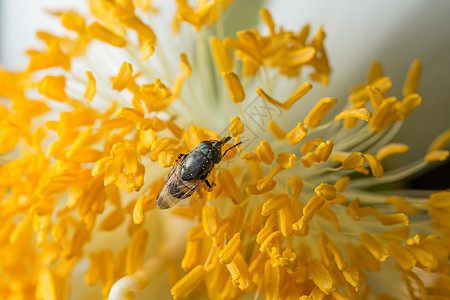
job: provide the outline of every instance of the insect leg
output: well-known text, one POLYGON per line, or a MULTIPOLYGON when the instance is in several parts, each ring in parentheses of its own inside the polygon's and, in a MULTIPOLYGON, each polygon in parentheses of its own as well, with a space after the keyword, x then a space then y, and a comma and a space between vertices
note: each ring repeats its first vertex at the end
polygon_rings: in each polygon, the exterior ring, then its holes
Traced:
POLYGON ((207 184, 208 188, 213 188, 211 187, 215 184, 213 182, 213 185, 210 184, 208 180, 205 179, 205 183, 207 184))

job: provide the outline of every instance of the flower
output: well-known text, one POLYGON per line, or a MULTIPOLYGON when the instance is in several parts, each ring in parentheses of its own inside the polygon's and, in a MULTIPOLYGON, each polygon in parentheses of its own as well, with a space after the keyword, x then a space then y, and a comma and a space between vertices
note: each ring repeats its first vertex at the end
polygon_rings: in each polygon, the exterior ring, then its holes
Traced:
POLYGON ((371 66, 367 82, 351 90, 347 106, 330 118, 339 99, 328 97, 320 98, 303 119, 298 117, 298 103, 315 86, 328 84, 331 70, 324 45, 325 31, 321 25, 312 35, 308 24, 297 32, 279 26, 266 8, 259 11, 266 28, 242 30, 232 37, 220 36, 220 19, 232 1, 198 2, 196 6, 177 0, 176 16, 170 25, 178 33, 171 37, 159 24, 157 9, 148 1, 116 1, 89 0, 92 15, 84 16, 72 11, 54 11, 68 32, 63 37, 41 32, 37 35, 46 43, 46 50, 31 50, 27 71, 15 73, 1 70, 2 121, 0 151, 3 155, 0 182, 2 196, 0 241, 1 267, 4 278, 0 290, 3 297, 55 299, 105 297, 112 299, 126 298, 133 292, 156 296, 155 287, 148 291, 144 288, 166 273, 175 300, 190 295, 215 299, 231 299, 246 296, 273 298, 333 298, 448 297, 448 278, 450 193, 442 190, 425 197, 379 187, 396 182, 434 162, 448 159, 449 130, 435 139, 422 161, 397 169, 382 164, 386 157, 406 152, 410 146, 390 142, 407 115, 423 101, 418 92, 421 63, 414 60, 406 77, 401 99, 389 94, 392 83, 378 62, 371 66), (190 199, 191 205, 164 211, 156 209, 156 199, 169 169, 175 165, 179 153, 190 153, 201 141, 222 138, 229 134, 239 146, 229 151, 207 178, 214 186, 201 185, 190 199), (292 91, 281 101, 280 93, 288 88, 292 91), (395 287, 390 285, 390 278, 397 278, 395 287), (175 58, 168 49, 177 49, 175 58))

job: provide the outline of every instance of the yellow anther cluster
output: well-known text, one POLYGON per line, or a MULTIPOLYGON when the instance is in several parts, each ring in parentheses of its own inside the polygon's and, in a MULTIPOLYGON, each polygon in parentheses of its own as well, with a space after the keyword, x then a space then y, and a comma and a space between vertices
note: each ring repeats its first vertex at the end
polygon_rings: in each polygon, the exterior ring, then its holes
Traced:
POLYGON ((386 278, 393 278, 401 291, 416 299, 448 298, 450 191, 433 192, 427 197, 378 190, 380 186, 388 189, 429 163, 448 160, 450 131, 440 134, 419 163, 399 170, 390 166, 390 156, 407 152, 410 146, 388 142, 396 128, 391 125, 404 119, 422 100, 418 94, 421 63, 414 60, 404 85, 402 100, 386 95, 393 84, 378 62, 370 68, 367 82, 351 91, 348 106, 332 116, 326 116, 337 108, 337 98, 321 98, 303 114, 297 102, 312 89, 313 83, 296 81, 301 72, 309 71, 309 80, 327 85, 330 69, 324 45, 325 34, 322 25, 311 39, 308 25, 294 32, 277 25, 267 9, 260 11, 267 35, 254 28, 237 32, 235 37, 220 39, 211 35, 222 30, 204 28, 215 24, 233 1, 176 1, 177 9, 173 26, 181 33, 191 30, 189 37, 159 35, 150 27, 157 12, 149 0, 88 0, 91 16, 83 16, 71 11, 54 12, 69 32, 66 37, 40 32, 36 35, 45 44, 42 50, 30 50, 27 70, 17 73, 0 70, 0 211, 1 299, 74 299, 85 296, 114 299, 147 297, 146 293, 159 283, 178 300, 188 297, 215 299, 265 298, 270 299, 387 299, 372 282, 382 285, 386 278), (208 165, 203 151, 188 165, 180 164, 201 142, 227 139, 226 128, 233 140, 222 145, 221 163, 208 165), (292 80, 296 85, 281 102, 272 97, 279 80, 292 80), (160 38, 199 42, 191 47, 182 43, 175 56, 166 51, 160 38), (169 200, 180 200, 181 205, 167 210, 157 209, 163 186, 169 200), (191 181, 181 179, 181 170, 214 168, 191 181), (94 53, 100 53, 110 65, 100 70, 94 53), (204 68, 205 57, 212 57, 216 67, 204 68), (260 99, 269 114, 257 111, 260 99), (194 184, 195 192, 181 195, 194 184), (153 280, 162 273, 169 280, 153 280), (88 289, 76 278, 83 276, 88 289), (255 116, 261 117, 257 132, 255 116), (218 77, 207 72, 218 71, 218 77))

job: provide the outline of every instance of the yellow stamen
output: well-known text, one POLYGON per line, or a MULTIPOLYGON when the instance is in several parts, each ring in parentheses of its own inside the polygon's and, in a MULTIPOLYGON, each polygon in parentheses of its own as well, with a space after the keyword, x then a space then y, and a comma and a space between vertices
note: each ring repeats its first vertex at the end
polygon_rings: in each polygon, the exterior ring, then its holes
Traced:
POLYGON ((267 9, 264 8, 260 10, 260 14, 263 20, 269 29, 270 32, 270 36, 273 37, 275 36, 275 25, 272 17, 270 13, 267 9))
POLYGON ((233 176, 229 170, 223 170, 219 173, 218 178, 219 182, 223 187, 224 191, 228 197, 232 200, 233 203, 237 205, 241 203, 242 201, 242 196, 241 191, 238 186, 233 177, 233 176))
POLYGON ((395 196, 391 196, 386 198, 386 203, 393 205, 396 207, 396 211, 410 215, 415 214, 416 210, 416 208, 402 197, 395 196))
MULTIPOLYGON (((354 267, 350 267, 350 268, 345 269, 342 274, 347 282, 354 288, 356 292, 359 292, 361 287, 360 280, 360 275, 358 271, 354 267)), ((366 298, 362 297, 361 299, 368 299, 366 298)))
POLYGON ((318 246, 322 261, 323 262, 325 267, 329 268, 331 264, 331 257, 330 252, 328 248, 329 240, 327 235, 323 232, 320 232, 318 238, 318 246))
POLYGON ((146 200, 146 196, 144 195, 142 195, 136 202, 133 209, 133 215, 132 215, 134 223, 136 224, 140 224, 142 223, 144 219, 143 209, 144 203, 145 198, 146 200))
POLYGON ((121 67, 117 76, 113 78, 113 88, 119 91, 123 90, 128 84, 130 81, 132 77, 132 71, 133 73, 132 65, 126 62, 123 62, 121 67))
POLYGON ((422 103, 422 97, 417 94, 410 94, 404 99, 400 102, 400 106, 398 108, 397 114, 400 119, 403 119, 412 111, 418 106, 422 103))
POLYGON ((348 268, 348 265, 343 256, 341 252, 337 247, 330 243, 329 244, 328 242, 327 247, 331 252, 334 258, 336 265, 340 271, 343 271, 348 268))
POLYGON ((256 187, 258 190, 262 190, 266 188, 266 186, 271 185, 271 184, 273 181, 274 176, 283 170, 285 169, 279 166, 275 166, 269 173, 269 174, 260 180, 258 180, 256 187))
POLYGON ((450 141, 450 129, 448 129, 437 137, 432 143, 428 149, 427 152, 430 152, 438 150, 443 150, 443 149, 450 141))
POLYGON ((280 225, 280 229, 284 237, 287 237, 291 235, 293 230, 292 227, 295 221, 295 217, 292 211, 292 208, 289 202, 286 206, 285 204, 279 211, 280 225))
POLYGON ((318 139, 314 139, 306 141, 302 146, 300 150, 302 153, 306 153, 311 152, 316 150, 317 146, 323 142, 323 139, 319 138, 318 139))
POLYGON ((86 272, 85 279, 86 284, 91 286, 96 284, 100 279, 101 267, 101 263, 100 258, 97 253, 90 253, 89 256, 89 260, 90 262, 88 271, 86 272))
MULTIPOLYGON (((379 91, 383 93, 390 89, 392 85, 392 83, 389 77, 382 77, 371 83, 370 86, 371 86, 378 89, 379 91)), ((356 103, 362 101, 366 102, 365 101, 369 100, 368 98, 367 89, 363 88, 362 88, 352 93, 349 97, 349 102, 352 103, 356 103)))
POLYGON ((442 150, 438 150, 430 152, 425 156, 425 162, 428 163, 432 163, 438 161, 444 161, 449 157, 450 153, 450 151, 442 150))
POLYGON ((201 259, 202 259, 200 251, 200 241, 196 240, 192 240, 188 239, 184 256, 181 262, 181 266, 183 270, 187 271, 191 270, 196 266, 201 263, 201 259))
POLYGON ((233 64, 233 59, 231 54, 228 49, 224 47, 223 43, 218 38, 214 37, 213 36, 210 40, 213 56, 220 73, 233 71, 232 70, 233 64))
POLYGON ((36 294, 35 296, 40 299, 56 300, 57 298, 56 289, 52 272, 49 270, 42 270, 39 274, 36 290, 36 294))
POLYGON ((329 139, 326 143, 324 142, 320 143, 317 148, 315 152, 315 153, 317 156, 317 161, 321 161, 324 162, 328 160, 329 156, 330 156, 334 145, 332 141, 330 140, 329 139))
POLYGON ((313 128, 317 127, 321 122, 327 112, 337 103, 337 99, 335 98, 323 98, 317 103, 313 109, 312 109, 304 120, 305 125, 308 127, 313 128))
MULTIPOLYGON (((271 233, 273 232, 277 225, 277 215, 272 213, 266 221, 263 228, 259 231, 256 237, 256 242, 260 244, 264 242, 271 233)), ((263 216, 260 213, 259 211, 259 216, 263 216)))
POLYGON ((268 216, 274 213, 278 210, 285 206, 289 203, 290 199, 288 195, 286 193, 282 193, 269 198, 264 204, 263 206, 262 213, 263 216, 268 216))
POLYGON ((113 46, 118 47, 124 47, 128 44, 127 43, 125 39, 106 28, 97 21, 94 21, 88 28, 89 34, 94 38, 107 43, 113 46))
POLYGON ((389 256, 389 254, 386 248, 379 242, 369 234, 363 231, 360 235, 360 239, 365 248, 366 248, 375 259, 381 262, 384 262, 389 256))
POLYGON ((321 183, 320 185, 315 188, 314 192, 320 197, 326 200, 334 200, 336 197, 336 190, 334 186, 325 183, 321 183))
POLYGON ((390 252, 392 256, 400 266, 402 268, 405 270, 410 270, 415 266, 417 262, 413 255, 406 249, 408 248, 403 247, 400 242, 395 240, 392 240, 388 243, 387 248, 389 252, 390 252))
POLYGON ((427 202, 428 206, 435 208, 446 208, 450 207, 450 192, 448 191, 442 191, 440 192, 436 192, 431 194, 427 202))
POLYGON ((150 40, 147 40, 143 42, 142 41, 140 49, 141 55, 140 59, 143 61, 147 60, 154 52, 154 46, 155 48, 154 42, 150 40))
POLYGON ((325 199, 316 195, 309 200, 303 209, 303 216, 295 223, 292 226, 295 231, 302 231, 307 222, 317 213, 325 202, 325 199))
POLYGON ((383 70, 381 65, 380 62, 376 61, 371 65, 368 75, 368 82, 369 84, 383 77, 383 70))
POLYGON ((286 133, 284 133, 276 123, 275 121, 271 120, 270 120, 268 124, 268 128, 271 133, 276 137, 274 138, 280 139, 284 139, 286 135, 286 133))
POLYGON ((275 158, 275 155, 269 143, 264 140, 260 142, 260 143, 256 149, 257 154, 258 156, 265 164, 270 165, 275 158))
POLYGON ((365 160, 365 159, 364 155, 360 152, 352 152, 342 163, 342 165, 345 170, 352 170, 356 169, 360 167, 364 164, 365 160))
POLYGON ((389 125, 397 120, 396 109, 400 102, 394 97, 390 97, 385 99, 380 105, 370 120, 369 123, 370 128, 376 132, 380 131, 384 129, 389 125))
POLYGON ((321 261, 317 259, 313 259, 309 261, 308 266, 309 272, 310 270, 311 277, 316 286, 324 293, 327 295, 329 295, 334 286, 334 282, 332 277, 328 270, 325 267, 321 261))
POLYGON ((279 287, 281 279, 280 271, 278 267, 274 267, 271 263, 269 259, 265 262, 264 269, 264 280, 266 292, 266 299, 279 299, 279 295, 280 289, 279 287))
POLYGON ((134 15, 130 14, 123 15, 119 16, 120 22, 123 25, 134 30, 138 35, 140 41, 146 41, 152 44, 155 44, 156 40, 156 36, 151 28, 141 20, 141 19, 134 15))
POLYGON ((415 60, 411 65, 406 79, 403 88, 403 97, 406 97, 412 94, 417 93, 419 86, 419 81, 421 73, 421 64, 420 60, 415 60))
POLYGON ((401 224, 399 225, 409 225, 410 222, 408 217, 403 213, 396 213, 398 214, 385 215, 378 217, 379 221, 385 226, 389 226, 401 224))
POLYGON ((62 102, 67 101, 68 97, 65 91, 66 78, 63 76, 53 76, 47 75, 38 82, 37 87, 38 91, 43 95, 49 98, 57 101, 62 102))
POLYGON ((284 109, 288 109, 296 102, 302 97, 310 90, 312 89, 312 85, 311 84, 306 82, 298 89, 291 95, 289 97, 284 103, 282 103, 276 100, 267 94, 262 88, 258 87, 255 88, 255 92, 262 98, 266 101, 280 108, 284 109))
POLYGON ((376 177, 380 178, 383 176, 384 172, 384 171, 383 167, 378 159, 370 154, 365 154, 365 158, 366 158, 372 171, 372 174, 376 177))
POLYGON ((218 255, 219 257, 220 263, 225 264, 230 264, 239 250, 241 245, 240 237, 240 233, 238 232, 230 239, 225 247, 221 250, 220 251, 218 255))
POLYGON ((427 271, 431 271, 435 270, 438 266, 438 262, 435 256, 426 250, 416 246, 409 246, 407 249, 414 257, 421 266, 427 271))
POLYGON ((259 162, 260 160, 260 159, 256 153, 243 153, 240 158, 248 162, 259 162))
POLYGON ((177 139, 181 139, 183 132, 181 128, 173 122, 169 120, 169 121, 166 122, 167 127, 177 139))
POLYGON ((297 158, 295 155, 288 152, 280 152, 277 157, 276 159, 276 163, 280 166, 285 169, 289 169, 293 167, 293 166, 297 160, 297 158))
MULTIPOLYGON (((369 96, 371 102, 374 109, 376 110, 385 98, 382 92, 376 88, 371 86, 366 86, 367 92, 369 96)), ((362 101, 359 103, 363 103, 362 101)), ((355 108, 357 107, 352 107, 355 108)))
POLYGON ((235 138, 236 137, 240 135, 244 132, 244 125, 241 121, 239 117, 232 117, 230 120, 230 124, 231 122, 229 129, 230 135, 235 138))
POLYGON ((175 299, 179 299, 185 296, 191 292, 202 280, 206 273, 202 265, 198 265, 182 278, 172 287, 171 292, 175 299))
POLYGON ((359 108, 355 109, 351 109, 342 111, 342 112, 335 117, 335 118, 337 121, 341 121, 343 119, 352 118, 361 119, 359 120, 369 121, 371 118, 371 112, 364 108, 359 108))
POLYGON ((276 181, 272 180, 270 180, 265 183, 263 188, 262 189, 258 189, 258 185, 260 184, 260 181, 257 181, 247 185, 244 187, 247 194, 252 195, 261 195, 266 193, 272 190, 275 186, 276 185, 276 181))
POLYGON ((143 227, 134 233, 130 243, 128 247, 125 260, 126 264, 125 265, 127 274, 131 274, 138 270, 141 266, 144 260, 145 255, 145 251, 148 239, 148 232, 143 227))
POLYGON ((282 235, 280 229, 269 234, 263 242, 262 242, 259 250, 262 252, 269 249, 269 245, 275 240, 279 239, 282 235))
POLYGON ((293 176, 288 179, 288 183, 291 188, 291 194, 292 194, 294 199, 296 200, 298 199, 303 188, 303 182, 299 176, 293 176))
POLYGON ((95 78, 92 73, 93 72, 87 71, 86 70, 86 74, 88 78, 88 80, 84 96, 88 101, 92 101, 93 97, 95 96, 96 90, 96 82, 95 78))
POLYGON ((345 189, 346 185, 350 182, 350 178, 349 176, 345 176, 341 178, 334 184, 336 191, 342 193, 345 189))
POLYGON ((107 216, 103 220, 99 225, 99 230, 110 231, 115 229, 116 228, 124 221, 125 217, 123 211, 119 209, 117 209, 113 211, 107 216))
POLYGON ((203 229, 206 234, 211 237, 216 234, 218 227, 218 220, 217 211, 216 207, 211 205, 212 206, 204 206, 202 209, 202 220, 203 229))
POLYGON ((227 71, 229 72, 222 72, 221 74, 225 81, 230 98, 234 103, 238 103, 243 101, 245 98, 245 93, 243 87, 239 78, 238 75, 231 71, 227 71))
POLYGON ((299 122, 296 127, 294 127, 288 134, 287 132, 286 138, 291 146, 296 144, 305 137, 308 131, 308 130, 304 125, 302 122, 299 122))
POLYGON ((142 121, 144 117, 144 115, 143 113, 132 108, 126 107, 121 107, 119 111, 116 114, 117 117, 121 117, 126 118, 136 123, 142 121))
POLYGON ((395 143, 391 143, 384 146, 378 150, 375 156, 375 158, 381 161, 387 157, 388 156, 400 153, 403 153, 409 150, 409 146, 404 144, 395 143))

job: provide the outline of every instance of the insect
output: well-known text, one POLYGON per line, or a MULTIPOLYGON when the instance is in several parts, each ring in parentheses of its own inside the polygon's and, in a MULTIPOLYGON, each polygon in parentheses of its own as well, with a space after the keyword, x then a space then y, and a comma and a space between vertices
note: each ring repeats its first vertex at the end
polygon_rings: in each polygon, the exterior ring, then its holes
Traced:
POLYGON ((191 196, 196 189, 204 182, 205 182, 210 189, 213 186, 208 182, 207 177, 213 168, 215 164, 218 164, 229 150, 241 144, 241 141, 228 149, 222 154, 222 146, 228 142, 232 137, 228 136, 218 141, 217 140, 203 141, 197 147, 187 154, 180 154, 176 163, 169 173, 161 189, 157 198, 157 207, 160 209, 167 209, 177 204, 182 200, 191 196))

